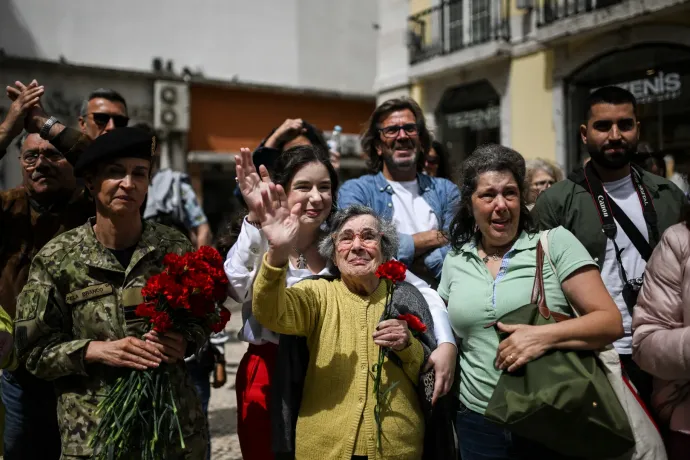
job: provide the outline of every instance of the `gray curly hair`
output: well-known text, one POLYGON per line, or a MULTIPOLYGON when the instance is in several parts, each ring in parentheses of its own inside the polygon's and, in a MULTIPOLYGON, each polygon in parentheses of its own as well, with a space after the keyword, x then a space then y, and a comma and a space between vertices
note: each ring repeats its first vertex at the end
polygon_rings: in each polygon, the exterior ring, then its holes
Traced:
POLYGON ((361 205, 353 205, 338 211, 332 217, 329 234, 322 239, 319 243, 318 249, 320 254, 329 261, 333 261, 336 250, 333 235, 339 233, 346 222, 355 217, 363 215, 370 215, 376 220, 377 230, 382 234, 381 239, 381 251, 383 262, 393 259, 397 254, 399 243, 399 238, 395 226, 390 222, 379 217, 371 208, 361 205))

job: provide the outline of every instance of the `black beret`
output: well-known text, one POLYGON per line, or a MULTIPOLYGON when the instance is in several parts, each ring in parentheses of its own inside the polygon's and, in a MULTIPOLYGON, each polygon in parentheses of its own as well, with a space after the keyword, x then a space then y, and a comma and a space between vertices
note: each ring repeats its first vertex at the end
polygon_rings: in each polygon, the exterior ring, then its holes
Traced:
POLYGON ((74 172, 75 176, 80 176, 95 165, 105 161, 110 161, 120 158, 138 158, 151 160, 152 156, 155 151, 155 137, 138 128, 130 127, 123 127, 115 129, 100 136, 93 141, 78 158, 74 167, 74 172))

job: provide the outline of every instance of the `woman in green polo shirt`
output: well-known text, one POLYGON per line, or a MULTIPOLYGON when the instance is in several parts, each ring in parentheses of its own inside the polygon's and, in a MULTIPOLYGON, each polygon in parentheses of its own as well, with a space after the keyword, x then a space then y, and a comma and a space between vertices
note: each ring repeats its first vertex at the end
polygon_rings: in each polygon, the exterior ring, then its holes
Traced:
POLYGON ((571 315, 570 302, 582 316, 562 323, 540 326, 498 324, 499 329, 512 334, 499 345, 497 333, 486 325, 530 302, 536 267, 536 251, 539 235, 532 227, 524 193, 525 161, 520 154, 509 148, 497 145, 485 145, 480 147, 466 160, 460 180, 462 202, 450 228, 450 239, 453 249, 445 259, 438 293, 446 300, 452 327, 459 338, 461 379, 460 386, 460 405, 456 426, 462 459, 469 460, 546 458, 553 460, 563 457, 533 442, 512 435, 503 428, 486 420, 483 416, 501 373, 505 370, 512 372, 551 349, 558 348, 587 350, 600 348, 623 336, 621 315, 602 282, 597 266, 577 239, 566 229, 559 227, 549 233, 549 250, 558 273, 558 279, 547 263, 543 268, 545 292, 548 306, 553 311, 571 315))

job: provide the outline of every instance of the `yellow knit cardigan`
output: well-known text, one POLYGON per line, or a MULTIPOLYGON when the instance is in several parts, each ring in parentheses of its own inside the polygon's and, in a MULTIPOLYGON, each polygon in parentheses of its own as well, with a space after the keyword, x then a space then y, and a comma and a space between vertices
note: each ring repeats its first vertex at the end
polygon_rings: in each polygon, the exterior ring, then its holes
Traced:
POLYGON ((382 389, 387 388, 393 382, 399 382, 391 393, 390 402, 382 413, 382 443, 379 450, 376 446, 375 401, 371 368, 377 362, 379 349, 371 337, 384 310, 387 286, 383 281, 371 296, 363 297, 350 292, 340 280, 305 280, 290 288, 286 288, 287 266, 280 268, 270 267, 265 258, 254 284, 252 309, 254 315, 263 326, 280 333, 307 337, 310 355, 296 431, 296 456, 297 460, 351 459, 351 455, 364 455, 371 459, 385 459, 416 460, 421 458, 424 433, 424 422, 415 387, 423 360, 423 350, 419 341, 413 338, 407 348, 396 353, 403 363, 403 368, 386 359, 382 373, 382 389))

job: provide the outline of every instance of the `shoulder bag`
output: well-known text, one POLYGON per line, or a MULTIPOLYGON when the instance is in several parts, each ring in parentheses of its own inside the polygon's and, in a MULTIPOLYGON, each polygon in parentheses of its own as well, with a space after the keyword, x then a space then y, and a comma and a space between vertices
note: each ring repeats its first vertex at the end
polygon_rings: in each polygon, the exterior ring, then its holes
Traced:
MULTIPOLYGON (((486 418, 503 426, 514 434, 538 443, 556 452, 567 456, 594 459, 617 458, 631 451, 635 446, 635 439, 626 413, 608 379, 604 367, 592 351, 553 349, 511 373, 504 371, 500 377, 485 413, 486 418)), ((544 251, 541 240, 537 246, 536 274, 530 303, 501 317, 500 321, 506 324, 525 324, 539 326, 557 322, 553 315, 547 307, 543 281, 543 267, 544 251)), ((498 332, 500 341, 507 338, 508 334, 498 332)))

